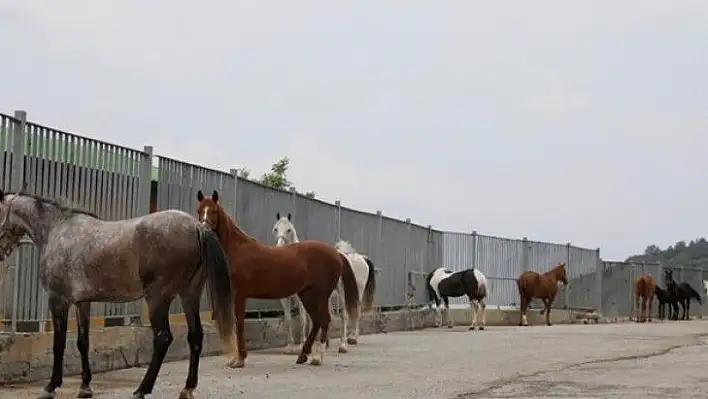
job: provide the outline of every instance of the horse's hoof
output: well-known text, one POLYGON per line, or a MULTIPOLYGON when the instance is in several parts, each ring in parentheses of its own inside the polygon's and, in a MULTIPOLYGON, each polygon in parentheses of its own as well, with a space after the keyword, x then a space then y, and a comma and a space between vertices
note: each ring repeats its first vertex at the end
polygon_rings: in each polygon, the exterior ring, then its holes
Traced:
POLYGON ((343 354, 348 352, 348 348, 344 345, 340 345, 338 349, 338 353, 342 353, 343 354))
POLYGON ((474 331, 475 330, 475 326, 471 326, 467 329, 470 331, 474 331))
POLYGON ((90 387, 86 387, 84 388, 80 388, 77 395, 77 398, 92 398, 93 396, 93 392, 91 388, 90 387))
POLYGON ((296 361, 296 364, 302 364, 306 363, 307 359, 307 355, 301 353, 298 357, 296 361))
POLYGON ((145 398, 145 394, 141 392, 134 392, 131 398, 134 399, 143 399, 145 398))
POLYGON ((485 330, 485 327, 483 326, 479 326, 479 330, 481 331, 485 330))
POLYGON ((236 369, 237 368, 243 368, 245 365, 245 360, 241 359, 232 359, 232 360, 226 363, 226 365, 227 367, 236 369))
POLYGON ((193 393, 191 389, 188 389, 184 388, 180 393, 178 397, 178 399, 194 399, 194 397, 193 393))
POLYGON ((322 359, 319 357, 312 357, 312 359, 310 361, 310 365, 317 366, 323 365, 322 364, 322 359))
POLYGON ((356 338, 352 337, 348 337, 347 339, 347 343, 350 345, 356 345, 358 344, 358 340, 356 338))
POLYGON ((56 392, 50 392, 45 389, 45 390, 41 391, 43 392, 36 398, 41 399, 51 399, 55 398, 56 394, 56 392))
POLYGON ((452 325, 448 325, 447 327, 448 329, 452 329, 454 327, 452 325))

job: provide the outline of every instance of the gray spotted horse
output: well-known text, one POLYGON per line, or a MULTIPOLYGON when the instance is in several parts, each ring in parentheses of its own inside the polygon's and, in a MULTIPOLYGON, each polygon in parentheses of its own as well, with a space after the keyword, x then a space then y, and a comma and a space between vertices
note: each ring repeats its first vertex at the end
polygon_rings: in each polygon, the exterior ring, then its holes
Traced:
POLYGON ((234 335, 234 314, 227 259, 215 233, 200 224, 192 215, 176 210, 166 210, 127 220, 103 221, 93 214, 79 210, 33 195, 23 193, 0 193, 0 262, 15 249, 23 236, 28 235, 39 250, 41 285, 46 289, 53 325, 53 366, 51 376, 40 397, 45 399, 54 398, 63 381, 63 360, 66 344, 69 307, 75 304, 78 330, 77 345, 81 361, 81 383, 77 397, 88 398, 94 396, 90 384, 92 380, 89 358, 89 322, 91 302, 125 303, 144 297, 147 302, 153 337, 153 352, 149 366, 133 397, 140 399, 151 393, 169 346, 173 339, 169 326, 169 307, 175 296, 181 297, 187 324, 190 355, 186 383, 179 397, 186 399, 192 398, 197 382, 203 335, 199 312, 199 301, 206 282, 208 282, 214 315, 220 337, 229 349, 234 335))

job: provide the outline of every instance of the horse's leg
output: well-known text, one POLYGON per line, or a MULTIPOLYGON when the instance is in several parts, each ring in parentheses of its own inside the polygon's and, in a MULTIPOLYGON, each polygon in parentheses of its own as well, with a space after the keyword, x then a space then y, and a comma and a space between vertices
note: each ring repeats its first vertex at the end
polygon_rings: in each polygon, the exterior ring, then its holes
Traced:
POLYGON ((543 300, 545 307, 546 325, 548 326, 552 326, 552 324, 550 320, 551 306, 554 298, 548 298, 550 299, 545 299, 543 300))
POLYGON ((300 324, 300 333, 299 342, 294 348, 293 353, 297 353, 301 348, 306 338, 307 334, 307 330, 309 317, 307 312, 300 299, 297 295, 293 295, 297 303, 299 312, 300 324))
POLYGON ((684 299, 683 304, 684 302, 683 311, 683 315, 682 319, 684 320, 688 320, 690 305, 690 298, 688 299, 684 299))
MULTIPOLYGON (((331 316, 327 311, 327 302, 321 302, 320 305, 320 314, 322 315, 320 319, 321 326, 320 329, 320 340, 318 346, 319 352, 314 352, 313 350, 312 358, 310 362, 311 365, 322 365, 325 352, 326 343, 328 340, 328 332, 329 326, 331 322, 331 316)), ((345 312, 345 307, 341 309, 345 312)))
POLYGON ((478 305, 477 300, 472 297, 473 296, 468 296, 470 309, 470 325, 468 329, 470 330, 474 330, 475 328, 476 323, 477 319, 477 311, 478 305))
POLYGON ((652 322, 652 318, 651 313, 652 315, 652 309, 653 295, 649 297, 648 302, 648 311, 647 309, 648 322, 652 322))
POLYGON ((354 337, 353 341, 349 342, 349 343, 353 345, 357 345, 360 334, 359 326, 362 315, 362 307, 360 302, 360 306, 357 309, 356 318, 355 316, 354 323, 354 337))
POLYGON ((443 316, 440 308, 441 304, 439 303, 436 304, 435 313, 436 311, 435 318, 435 327, 441 327, 442 323, 443 319, 442 321, 443 316))
POLYGON ((634 300, 634 309, 633 313, 635 320, 637 323, 641 322, 641 308, 640 297, 639 295, 635 295, 634 300))
POLYGON ((289 354, 294 353, 294 341, 292 323, 291 307, 290 306, 291 302, 291 297, 281 298, 280 301, 284 311, 283 316, 284 322, 287 333, 287 343, 283 353, 289 354))
MULTIPOLYGON (((309 314, 312 321, 312 327, 304 343, 301 351, 296 361, 296 364, 304 364, 307 360, 307 355, 311 353, 314 341, 321 326, 321 316, 317 313, 319 312, 314 290, 312 288, 308 288, 302 291, 298 294, 302 303, 309 314)), ((327 306, 325 309, 325 313, 329 316, 329 310, 327 306)))
POLYGON ((447 320, 448 328, 453 328, 454 326, 454 321, 452 316, 450 312, 449 303, 449 298, 446 296, 442 298, 445 306, 445 313, 447 320))
POLYGON ((237 336, 237 353, 227 364, 228 367, 233 368, 243 368, 245 365, 245 360, 247 356, 247 349, 246 349, 244 332, 245 316, 246 298, 238 294, 235 296, 234 305, 235 305, 234 310, 236 318, 237 336))
POLYGON ((53 326, 53 366, 50 380, 39 397, 41 399, 49 399, 56 397, 56 389, 62 385, 63 381, 63 361, 66 342, 68 323, 68 314, 70 303, 56 294, 50 293, 49 298, 49 308, 51 313, 53 326))
MULTIPOLYGON (((339 349, 338 348, 339 353, 347 353, 348 349, 347 346, 348 330, 347 326, 348 322, 348 312, 347 312, 344 294, 344 289, 342 280, 340 279, 336 289, 338 300, 340 312, 341 326, 341 335, 339 349)), ((315 355, 313 353, 313 360, 315 355)))
POLYGON ((646 322, 647 318, 647 304, 648 300, 646 296, 642 296, 641 301, 641 311, 640 315, 641 321, 642 323, 646 322))
POLYGON ((160 369, 166 355, 169 347, 173 340, 173 336, 170 330, 169 323, 169 308, 172 301, 173 297, 146 298, 150 317, 150 322, 153 333, 153 352, 150 364, 140 384, 137 389, 133 394, 133 398, 138 399, 143 399, 147 394, 151 394, 160 369))
POLYGON ((81 357, 81 384, 77 396, 79 398, 93 398, 93 392, 90 386, 92 379, 92 374, 88 357, 89 345, 90 312, 91 306, 90 301, 85 303, 75 304, 75 311, 78 329, 76 345, 81 357))
POLYGON ((486 304, 484 299, 480 299, 479 302, 481 310, 481 322, 479 326, 479 330, 484 330, 486 326, 486 304))
POLYGON ((530 300, 528 299, 523 295, 521 295, 520 300, 520 317, 519 326, 528 326, 528 321, 526 315, 527 309, 529 305, 530 300))
POLYGON ((199 365, 203 342, 203 331, 200 318, 199 305, 199 300, 201 292, 196 296, 187 294, 180 295, 180 297, 183 307, 188 330, 187 337, 190 353, 187 379, 184 388, 179 395, 179 399, 194 399, 193 391, 197 388, 199 365))

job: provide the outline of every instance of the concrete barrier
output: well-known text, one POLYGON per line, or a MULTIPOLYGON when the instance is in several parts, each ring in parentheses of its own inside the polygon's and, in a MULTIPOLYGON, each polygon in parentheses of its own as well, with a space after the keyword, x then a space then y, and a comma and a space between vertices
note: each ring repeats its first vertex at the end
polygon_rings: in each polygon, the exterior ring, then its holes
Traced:
MULTIPOLYGON (((92 327, 90 338, 90 359, 92 370, 96 373, 139 366, 149 363, 152 352, 152 330, 148 327, 92 327)), ((52 333, 0 334, 0 384, 45 380, 50 377, 53 359, 52 350, 52 333)), ((415 330, 435 326, 434 312, 426 309, 365 314, 360 324, 361 334, 368 334, 415 330)), ((245 331, 248 349, 253 350, 285 346, 287 336, 281 319, 246 320, 245 331)), ((189 354, 186 336, 187 330, 184 324, 172 324, 171 329, 175 339, 167 355, 167 361, 188 359, 189 354)), ((71 331, 68 335, 64 364, 65 376, 80 374, 80 358, 76 345, 76 334, 71 331)), ((203 322, 205 335, 202 356, 221 355, 223 348, 212 322, 203 322)), ((506 326, 518 324, 519 311, 489 309, 486 317, 488 326, 506 326)), ((558 324, 578 322, 575 314, 568 311, 552 311, 553 322, 558 324)), ((452 309, 451 314, 457 325, 469 325, 469 309, 452 309)), ((336 317, 330 330, 331 345, 337 345, 340 329, 339 317, 336 317)), ((536 312, 530 312, 528 316, 531 325, 544 325, 543 317, 536 312)), ((294 332, 300 332, 296 324, 294 332)), ((293 322, 297 324, 298 317, 293 322)))

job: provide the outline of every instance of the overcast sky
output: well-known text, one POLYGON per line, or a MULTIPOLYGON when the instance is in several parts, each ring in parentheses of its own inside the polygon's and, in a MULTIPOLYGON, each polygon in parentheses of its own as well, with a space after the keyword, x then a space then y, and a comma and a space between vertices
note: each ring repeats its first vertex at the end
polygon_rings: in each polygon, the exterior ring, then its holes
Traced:
POLYGON ((288 155, 292 161, 291 179, 302 190, 315 190, 320 198, 350 206, 449 229, 600 247, 604 258, 623 258, 653 242, 663 247, 676 241, 706 235, 708 208, 708 1, 441 1, 204 1, 162 0, 80 1, 0 0, 0 113, 26 108, 30 120, 136 148, 153 144, 157 153, 221 169, 247 166, 259 175, 277 158, 288 155))

